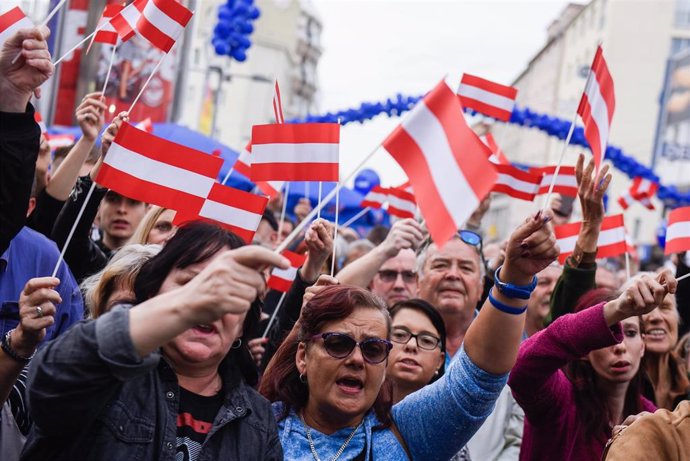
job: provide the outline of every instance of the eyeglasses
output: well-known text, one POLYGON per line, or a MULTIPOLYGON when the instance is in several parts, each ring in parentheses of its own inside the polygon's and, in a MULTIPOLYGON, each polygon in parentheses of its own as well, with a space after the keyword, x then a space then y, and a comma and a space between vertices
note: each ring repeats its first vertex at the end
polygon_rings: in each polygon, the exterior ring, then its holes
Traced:
POLYGON ((385 283, 391 283, 396 281, 399 274, 402 278, 404 283, 413 283, 417 280, 417 276, 416 272, 412 271, 406 271, 384 270, 379 270, 378 273, 379 278, 385 283))
POLYGON ((411 338, 415 338, 417 346, 421 349, 430 351, 435 349, 440 343, 440 338, 427 333, 412 334, 407 328, 401 327, 397 327, 392 330, 391 341, 401 344, 407 344, 411 338))
POLYGON ((386 360, 392 347, 391 342, 380 338, 369 338, 359 342, 347 334, 332 332, 326 332, 312 336, 310 340, 322 339, 324 348, 330 356, 339 359, 343 359, 349 356, 353 351, 355 346, 359 346, 364 360, 371 364, 377 364, 386 360))

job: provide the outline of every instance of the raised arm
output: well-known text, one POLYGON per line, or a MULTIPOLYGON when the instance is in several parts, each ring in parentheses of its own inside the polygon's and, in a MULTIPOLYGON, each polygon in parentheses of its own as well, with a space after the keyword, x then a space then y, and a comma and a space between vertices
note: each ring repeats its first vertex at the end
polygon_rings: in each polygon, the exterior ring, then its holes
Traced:
POLYGON ((77 180, 81 168, 89 154, 103 125, 103 116, 106 106, 99 93, 91 93, 86 95, 81 103, 77 108, 75 115, 82 132, 82 136, 72 148, 58 168, 53 174, 46 188, 47 193, 56 200, 66 201, 77 180))
POLYGON ((228 251, 218 255, 209 265, 185 285, 155 297, 131 309, 119 306, 95 320, 79 323, 40 350, 36 355, 30 368, 28 383, 30 405, 35 423, 45 436, 59 436, 83 429, 116 394, 124 381, 145 375, 157 366, 160 357, 155 351, 180 333, 197 324, 209 324, 228 313, 242 314, 247 311, 259 292, 264 289, 264 281, 259 269, 267 265, 288 266, 288 261, 264 248, 252 246, 228 251))
POLYGON ((653 279, 646 275, 639 277, 614 301, 599 304, 574 314, 563 315, 548 327, 526 340, 520 348, 518 360, 510 375, 509 384, 517 401, 522 407, 530 420, 537 423, 559 415, 563 399, 572 397, 572 384, 561 370, 569 361, 578 360, 591 351, 613 345, 621 341, 623 337, 619 322, 627 318, 649 312, 661 303, 667 292, 675 292, 676 282, 670 272, 663 272, 653 279))
POLYGON ((34 112, 29 103, 32 93, 40 94, 40 87, 52 74, 54 70, 46 40, 51 32, 45 27, 30 29, 23 29, 7 39, 0 50, 0 254, 5 252, 10 242, 26 223, 26 216, 40 143, 40 129, 34 119, 34 112), (19 52, 20 57, 15 63, 11 62, 19 52))
POLYGON ((545 323, 547 325, 562 315, 572 312, 580 296, 591 289, 595 288, 595 284, 597 244, 604 213, 603 197, 610 183, 612 177, 608 172, 607 164, 594 177, 594 163, 592 159, 583 172, 584 157, 581 153, 578 159, 576 170, 576 177, 578 184, 578 193, 583 215, 583 223, 578 236, 573 254, 568 257, 565 263, 563 271, 551 295, 551 312, 545 323))
MULTIPOLYGON (((393 407, 393 418, 415 459, 436 460, 449 459, 468 441, 492 411, 496 400, 505 385, 508 372, 514 363, 524 326, 524 312, 527 300, 511 298, 492 287, 494 301, 488 300, 469 328, 463 346, 442 378, 412 394, 393 407), (419 418, 419 414, 433 414, 434 418, 419 418)), ((506 260, 500 271, 499 280, 516 285, 529 285, 535 274, 551 263, 559 252, 547 220, 540 214, 526 220, 511 236, 506 247, 506 260)))
POLYGON ((392 227, 385 240, 378 246, 368 253, 349 264, 338 273, 338 279, 344 284, 356 286, 367 289, 380 268, 387 260, 395 257, 403 249, 415 249, 421 242, 423 238, 423 234, 421 226, 413 219, 403 219, 395 223, 392 227))

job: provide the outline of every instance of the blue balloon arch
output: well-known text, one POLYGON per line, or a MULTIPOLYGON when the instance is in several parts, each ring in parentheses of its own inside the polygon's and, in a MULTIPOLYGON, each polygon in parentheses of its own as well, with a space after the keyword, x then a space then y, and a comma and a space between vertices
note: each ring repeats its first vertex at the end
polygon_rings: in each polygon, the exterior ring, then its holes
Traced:
MULTIPOLYGON (((304 118, 291 120, 292 123, 305 122, 323 122, 347 124, 357 122, 362 123, 384 113, 390 117, 399 116, 412 109, 423 96, 406 96, 398 94, 393 98, 389 98, 383 101, 373 103, 364 101, 359 107, 318 115, 309 115, 304 118)), ((657 197, 667 206, 671 208, 690 205, 690 192, 682 193, 674 186, 662 184, 658 176, 648 167, 640 163, 632 156, 627 154, 618 146, 608 145, 605 154, 605 159, 610 160, 613 166, 631 178, 641 176, 658 184, 657 197)), ((508 123, 519 126, 536 129, 562 140, 566 138, 571 122, 557 117, 539 113, 528 108, 522 108, 516 107, 508 123)), ((571 140, 571 145, 589 148, 582 127, 576 127, 571 140)), ((474 116, 475 111, 466 111, 474 116)))

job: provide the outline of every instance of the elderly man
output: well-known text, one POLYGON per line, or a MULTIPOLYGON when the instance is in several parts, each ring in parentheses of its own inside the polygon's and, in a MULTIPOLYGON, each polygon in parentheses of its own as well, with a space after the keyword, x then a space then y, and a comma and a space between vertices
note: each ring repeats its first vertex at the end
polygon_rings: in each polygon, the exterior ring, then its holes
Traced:
POLYGON ((413 249, 417 247, 423 238, 422 227, 412 219, 403 219, 393 225, 385 240, 370 252, 344 267, 338 274, 338 279, 341 283, 358 286, 369 289, 384 300, 389 308, 397 302, 418 296, 415 255, 413 249))
POLYGON ((447 334, 446 349, 450 358, 459 350, 466 332, 475 316, 476 308, 483 294, 485 268, 480 252, 481 236, 471 231, 462 230, 440 248, 432 241, 420 249, 417 262, 419 281, 419 297, 430 303, 438 309, 444 320, 447 334))

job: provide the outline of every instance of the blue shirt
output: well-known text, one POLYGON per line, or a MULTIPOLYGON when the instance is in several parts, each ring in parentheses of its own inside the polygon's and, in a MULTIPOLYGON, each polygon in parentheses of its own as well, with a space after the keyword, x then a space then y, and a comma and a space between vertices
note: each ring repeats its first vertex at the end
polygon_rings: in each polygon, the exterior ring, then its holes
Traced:
MULTIPOLYGON (((8 249, 0 258, 0 300, 2 304, 0 308, 0 334, 4 335, 8 331, 17 326, 19 322, 19 297, 27 281, 32 278, 50 276, 59 258, 59 252, 55 243, 44 236, 25 226, 12 240, 8 249)), ((67 265, 62 262, 56 275, 62 283, 56 288, 62 299, 61 303, 56 306, 55 324, 48 328, 44 341, 52 339, 68 329, 73 324, 84 318, 84 309, 83 302, 79 288, 67 265)))
MULTIPOLYGON (((392 417, 414 460, 448 460, 463 447, 493 410, 494 404, 507 380, 507 375, 493 375, 477 367, 466 354, 463 347, 456 355, 443 377, 437 381, 409 395, 392 407, 392 417)), ((374 413, 370 412, 364 419, 364 423, 347 446, 342 455, 342 459, 353 459, 364 451, 366 461, 397 461, 406 459, 405 451, 391 430, 377 428, 379 423, 374 413)), ((306 429, 294 411, 277 423, 285 460, 314 461, 306 435, 306 429)), ((312 429, 312 437, 316 452, 322 460, 331 459, 350 434, 353 428, 345 428, 329 436, 312 429)), ((282 414, 283 403, 277 402, 272 405, 277 418, 282 414)))

